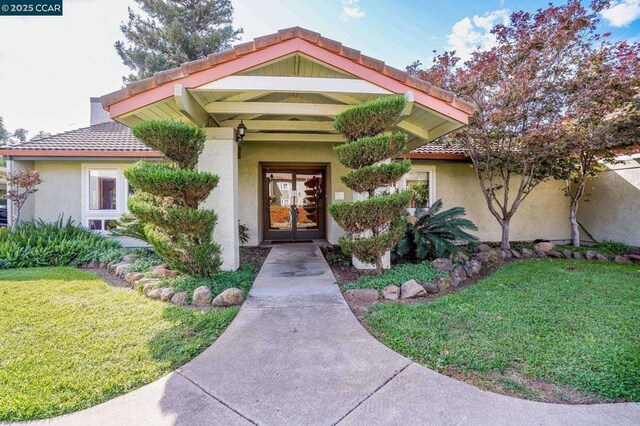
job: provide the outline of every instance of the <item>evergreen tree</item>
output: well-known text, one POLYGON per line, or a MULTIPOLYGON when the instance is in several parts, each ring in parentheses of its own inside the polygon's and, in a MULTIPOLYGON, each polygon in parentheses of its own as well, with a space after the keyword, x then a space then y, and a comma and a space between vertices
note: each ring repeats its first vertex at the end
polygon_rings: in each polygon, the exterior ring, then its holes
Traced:
POLYGON ((139 15, 129 7, 129 21, 120 28, 128 42, 116 41, 115 47, 124 64, 133 70, 132 74, 123 78, 126 82, 150 77, 157 72, 176 67, 185 62, 203 58, 210 54, 230 48, 233 41, 237 40, 243 29, 234 29, 232 25, 233 15, 233 8, 230 0, 135 0, 146 16, 139 15))
POLYGON ((407 143, 407 137, 403 132, 386 133, 398 119, 405 105, 405 100, 402 95, 380 98, 352 107, 336 117, 335 128, 346 136, 348 142, 334 148, 340 162, 353 170, 340 179, 349 188, 358 193, 367 193, 368 199, 334 204, 330 208, 330 214, 348 234, 340 238, 339 243, 345 252, 353 255, 362 262, 374 264, 378 273, 383 272, 383 255, 395 246, 404 234, 404 223, 403 214, 410 203, 412 195, 410 190, 392 193, 380 193, 379 189, 394 185, 411 167, 410 159, 397 162, 384 162, 398 157, 402 153, 407 143))

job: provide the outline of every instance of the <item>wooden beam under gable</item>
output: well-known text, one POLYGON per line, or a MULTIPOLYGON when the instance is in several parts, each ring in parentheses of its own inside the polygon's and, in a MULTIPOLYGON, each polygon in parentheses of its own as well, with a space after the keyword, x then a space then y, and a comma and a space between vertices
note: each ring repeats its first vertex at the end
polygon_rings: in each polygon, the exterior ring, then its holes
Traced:
POLYGON ((182 115, 186 117, 194 124, 199 127, 206 127, 209 123, 209 114, 195 99, 182 84, 176 84, 174 88, 174 99, 178 110, 182 115))

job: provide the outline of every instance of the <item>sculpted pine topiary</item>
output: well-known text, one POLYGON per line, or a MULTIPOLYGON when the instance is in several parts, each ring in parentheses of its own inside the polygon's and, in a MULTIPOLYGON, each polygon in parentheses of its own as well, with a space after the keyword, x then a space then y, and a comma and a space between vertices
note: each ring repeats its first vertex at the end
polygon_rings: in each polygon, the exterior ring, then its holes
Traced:
POLYGON ((343 250, 363 262, 375 265, 378 273, 383 271, 383 255, 398 243, 404 232, 403 214, 411 201, 411 191, 376 194, 377 189, 393 185, 412 167, 409 159, 398 162, 379 163, 396 157, 402 153, 407 143, 406 135, 402 132, 392 133, 385 133, 399 117, 405 105, 405 98, 401 95, 380 98, 358 105, 336 116, 335 128, 347 137, 348 142, 334 148, 340 162, 353 170, 340 178, 345 185, 356 192, 368 194, 368 199, 358 201, 333 204, 330 208, 331 215, 348 234, 338 240, 343 250))
POLYGON ((205 200, 218 183, 218 176, 196 170, 198 158, 203 149, 206 136, 202 130, 183 123, 167 121, 150 121, 139 124, 133 128, 133 134, 146 145, 165 154, 171 163, 154 163, 140 162, 125 171, 126 178, 137 191, 129 200, 128 204, 130 211, 145 223, 145 235, 159 256, 173 269, 197 277, 210 277, 220 268, 219 247, 211 238, 217 218, 213 210, 199 209, 199 204, 205 200))

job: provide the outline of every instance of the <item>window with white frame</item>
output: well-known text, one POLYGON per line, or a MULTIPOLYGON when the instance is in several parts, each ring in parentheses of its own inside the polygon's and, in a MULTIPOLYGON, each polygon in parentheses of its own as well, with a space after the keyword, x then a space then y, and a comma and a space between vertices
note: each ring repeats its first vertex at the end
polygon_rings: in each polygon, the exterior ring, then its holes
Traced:
POLYGON ((94 231, 107 231, 115 225, 115 221, 123 214, 128 212, 126 204, 127 199, 133 192, 133 188, 127 183, 123 173, 124 165, 83 164, 82 171, 82 189, 83 193, 82 200, 83 209, 82 216, 83 225, 94 231))
POLYGON ((399 185, 401 189, 411 189, 413 194, 409 209, 427 208, 434 203, 436 199, 435 192, 435 166, 418 165, 413 165, 409 173, 406 174, 401 180, 399 185))

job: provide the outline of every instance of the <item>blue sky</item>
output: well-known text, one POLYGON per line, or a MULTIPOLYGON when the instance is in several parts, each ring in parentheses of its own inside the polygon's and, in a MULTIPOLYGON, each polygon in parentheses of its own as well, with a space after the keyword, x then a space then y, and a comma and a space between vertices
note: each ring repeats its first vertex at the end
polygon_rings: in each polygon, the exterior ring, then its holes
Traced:
MULTIPOLYGON (((64 17, 0 17, 0 113, 9 129, 24 127, 33 135, 40 130, 58 132, 88 125, 89 117, 88 97, 101 95, 120 88, 121 76, 127 73, 112 45, 120 37, 119 24, 127 18, 127 6, 134 5, 133 0, 64 0, 64 17)), ((442 1, 412 0, 232 0, 235 8, 235 25, 245 29, 242 42, 287 27, 298 25, 321 33, 401 69, 416 59, 429 64, 433 50, 456 50, 464 56, 477 45, 487 45, 492 42, 488 30, 493 24, 506 20, 510 12, 522 9, 530 11, 546 6, 548 1, 472 1, 454 0, 442 1)), ((640 39, 640 0, 615 0, 612 8, 604 12, 601 31, 611 32, 614 39, 640 39)))

